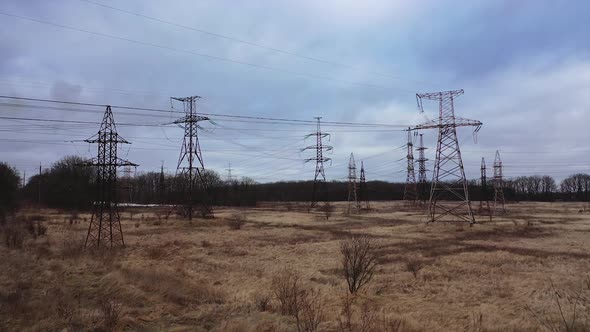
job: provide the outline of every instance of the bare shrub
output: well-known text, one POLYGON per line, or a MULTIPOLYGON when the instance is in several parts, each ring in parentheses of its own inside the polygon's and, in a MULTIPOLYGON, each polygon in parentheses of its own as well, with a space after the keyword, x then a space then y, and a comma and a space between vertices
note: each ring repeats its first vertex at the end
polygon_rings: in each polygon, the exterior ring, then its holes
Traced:
POLYGON ((70 230, 64 234, 63 240, 61 248, 59 248, 59 252, 62 258, 63 259, 70 258, 77 258, 81 256, 84 252, 84 243, 85 239, 74 231, 70 230))
POLYGON ((328 221, 331 216, 332 216, 334 211, 334 207, 332 205, 329 201, 326 201, 320 209, 321 212, 323 212, 324 216, 328 221))
POLYGON ((117 298, 117 294, 122 290, 117 284, 112 284, 108 285, 102 285, 103 288, 97 293, 101 326, 107 331, 115 331, 122 315, 122 306, 117 298))
POLYGON ((299 298, 298 309, 299 307, 298 315, 295 316, 298 331, 310 332, 314 332, 318 331, 320 324, 324 321, 325 315, 324 304, 322 295, 319 290, 309 289, 302 292, 299 298))
POLYGON ((355 299, 354 295, 347 293, 344 296, 341 301, 340 317, 338 317, 338 331, 353 331, 353 324, 354 305, 355 299))
POLYGON ((342 298, 340 316, 337 320, 338 324, 337 331, 342 332, 399 332, 413 329, 407 327, 403 318, 394 318, 386 316, 383 312, 379 313, 377 309, 368 298, 360 305, 360 309, 356 304, 356 295, 347 294, 342 298))
POLYGON ((271 296, 265 293, 266 294, 258 294, 254 299, 254 303, 257 310, 263 312, 269 311, 271 308, 271 296))
POLYGON ((207 248, 212 246, 211 242, 210 242, 206 240, 202 240, 201 244, 203 248, 207 248))
POLYGON ((351 294, 355 293, 372 279, 377 265, 377 253, 375 245, 371 239, 366 236, 356 235, 347 240, 343 240, 340 244, 340 249, 342 256, 342 273, 348 285, 348 289, 351 294))
MULTIPOLYGON (((539 312, 535 310, 528 305, 524 307, 538 323, 545 329, 551 331, 564 331, 568 332, 579 331, 586 331, 590 329, 588 312, 583 309, 588 307, 588 295, 586 292, 590 289, 585 289, 582 291, 572 291, 558 290, 551 279, 548 294, 552 296, 554 301, 553 314, 543 310, 539 312)), ((584 285, 587 286, 587 280, 584 285)))
POLYGON ((231 218, 227 220, 227 223, 230 228, 234 230, 238 230, 242 228, 242 227, 246 222, 246 217, 240 214, 236 214, 231 217, 231 218))
POLYGON ((290 269, 284 269, 273 277, 271 283, 271 290, 279 304, 279 309, 281 314, 291 316, 295 314, 298 309, 298 297, 301 293, 301 285, 300 276, 294 271, 290 269))
POLYGON ((7 248, 13 249, 17 249, 22 248, 24 241, 26 237, 26 231, 21 224, 13 220, 6 223, 0 230, 2 233, 4 242, 7 248))
POLYGON ((291 269, 284 269, 277 274, 271 281, 271 289, 276 299, 279 303, 279 309, 281 314, 291 316, 295 318, 297 328, 298 332, 313 332, 318 331, 319 326, 323 321, 325 317, 324 303, 321 293, 317 290, 303 288, 300 275, 291 269))
POLYGON ((418 276, 419 271, 424 267, 424 263, 420 259, 413 257, 412 257, 407 260, 406 265, 406 269, 407 271, 412 273, 414 277, 415 278, 419 277, 418 276))
POLYGON ((163 258, 166 254, 166 252, 161 246, 157 246, 155 247, 150 247, 146 250, 147 254, 147 255, 150 259, 155 260, 163 258))

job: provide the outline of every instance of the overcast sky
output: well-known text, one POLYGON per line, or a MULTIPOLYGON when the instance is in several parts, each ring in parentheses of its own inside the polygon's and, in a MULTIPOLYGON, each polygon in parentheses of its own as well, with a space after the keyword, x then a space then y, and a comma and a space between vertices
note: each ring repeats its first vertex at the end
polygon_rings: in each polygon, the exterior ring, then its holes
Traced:
MULTIPOLYGON (((481 157, 486 157, 490 175, 496 149, 500 149, 507 177, 529 174, 548 174, 560 179, 574 172, 590 172, 590 1, 432 1, 354 0, 252 1, 207 0, 166 1, 62 0, 4 0, 0 2, 0 95, 92 103, 170 109, 170 96, 203 96, 197 107, 201 112, 309 120, 321 115, 325 121, 413 125, 436 117, 437 105, 433 102, 425 104, 426 114, 418 114, 415 93, 462 89, 466 92, 456 100, 456 115, 484 122, 475 145, 470 127, 458 129, 468 178, 478 178, 481 157)), ((228 121, 222 117, 212 117, 213 122, 204 123, 200 136, 205 166, 225 175, 230 162, 234 176, 249 176, 261 182, 283 179, 304 180, 313 178, 315 164, 302 162, 316 153, 299 150, 316 142, 303 136, 316 130, 314 124, 288 125, 228 121)), ((0 159, 31 175, 40 162, 47 167, 64 156, 75 154, 89 158, 96 154, 96 147, 79 141, 96 134, 99 125, 0 119, 0 159)), ((358 164, 363 159, 368 180, 404 181, 405 177, 405 133, 399 127, 359 128, 323 126, 323 130, 332 134, 328 144, 334 147, 325 169, 328 180, 344 180, 349 156, 352 151, 358 164)), ((124 124, 162 124, 172 122, 178 114, 113 109, 119 133, 133 143, 122 148, 120 156, 140 164, 138 172, 157 171, 163 163, 167 172, 175 172, 184 130, 174 125, 142 127, 124 124)), ((0 116, 100 122, 102 109, 0 99, 0 116)), ((437 133, 426 130, 424 137, 428 158, 433 159, 437 133)))

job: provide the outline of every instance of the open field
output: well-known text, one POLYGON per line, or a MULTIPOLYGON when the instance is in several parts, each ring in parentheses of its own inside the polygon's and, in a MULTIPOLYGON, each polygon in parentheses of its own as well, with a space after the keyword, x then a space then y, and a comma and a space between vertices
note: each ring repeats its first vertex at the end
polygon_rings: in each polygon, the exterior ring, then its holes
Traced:
POLYGON ((301 278, 301 287, 318 293, 315 309, 321 315, 320 331, 339 331, 346 325, 347 315, 342 311, 348 299, 347 287, 340 271, 341 262, 340 243, 354 234, 364 234, 376 244, 379 264, 373 278, 353 300, 350 315, 354 331, 511 331, 566 330, 567 324, 586 331, 590 314, 590 212, 583 203, 522 203, 509 205, 507 214, 489 223, 484 216, 474 228, 464 224, 424 224, 423 213, 404 209, 400 202, 381 202, 372 204, 372 210, 358 215, 345 216, 345 203, 338 203, 331 218, 327 220, 320 214, 307 213, 295 203, 283 205, 265 204, 257 208, 221 208, 216 210, 217 219, 187 221, 171 217, 167 220, 155 209, 121 213, 127 248, 114 251, 80 251, 88 224, 89 214, 74 216, 56 211, 24 211, 28 216, 35 215, 47 229, 46 235, 26 239, 22 248, 8 249, 3 242, 0 251, 0 330, 67 330, 218 331, 297 331, 295 318, 281 314, 271 286, 273 278, 290 270, 301 278))

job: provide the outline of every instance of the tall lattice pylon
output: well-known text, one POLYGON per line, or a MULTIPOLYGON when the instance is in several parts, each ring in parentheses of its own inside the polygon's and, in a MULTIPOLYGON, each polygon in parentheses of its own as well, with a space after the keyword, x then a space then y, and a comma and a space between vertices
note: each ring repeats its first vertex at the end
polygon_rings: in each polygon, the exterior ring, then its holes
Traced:
POLYGON ((365 171, 364 167, 364 163, 362 160, 361 162, 360 176, 359 183, 359 188, 358 195, 359 205, 360 209, 366 209, 366 210, 370 209, 370 207, 367 188, 365 171))
POLYGON ((409 127, 407 130, 407 175, 403 199, 408 205, 415 205, 417 200, 417 185, 416 181, 414 164, 413 151, 413 142, 412 131, 409 127))
POLYGON ((483 125, 480 121, 461 118, 455 116, 454 107, 454 99, 465 92, 462 90, 420 94, 416 94, 419 109, 424 113, 422 99, 438 101, 439 107, 439 119, 432 120, 417 126, 417 130, 438 128, 438 137, 436 155, 429 201, 429 221, 466 221, 473 225, 475 221, 468 192, 468 187, 461 155, 456 128, 462 126, 476 126, 475 133, 483 125))
POLYGON ((493 169, 494 171, 493 185, 494 189, 494 214, 501 213, 505 213, 505 200, 503 188, 504 187, 503 174, 503 166, 499 151, 497 150, 496 152, 493 169))
POLYGON ((195 206, 199 205, 200 216, 204 218, 213 218, 214 216, 209 200, 209 185, 205 177, 205 171, 203 159, 198 136, 199 122, 208 121, 209 117, 197 115, 196 102, 201 97, 197 96, 192 96, 188 97, 172 97, 171 102, 174 109, 174 102, 181 102, 185 113, 185 116, 173 122, 184 127, 184 137, 177 166, 176 177, 181 179, 182 185, 183 214, 191 221, 194 213, 195 206), (197 191, 201 192, 198 200, 197 198, 197 191))
POLYGON ((316 207, 319 200, 325 200, 326 190, 326 180, 324 167, 324 163, 329 161, 332 159, 323 156, 324 151, 331 151, 334 147, 323 144, 323 138, 329 137, 331 135, 321 131, 321 117, 314 117, 317 121, 317 127, 316 132, 306 135, 305 138, 316 136, 316 145, 306 147, 300 150, 302 151, 311 149, 316 150, 316 157, 306 159, 305 162, 316 161, 316 165, 313 186, 312 191, 311 208, 316 207))
POLYGON ((426 161, 429 161, 425 156, 425 150, 428 149, 424 146, 423 139, 423 134, 419 134, 419 145, 417 149, 418 153, 418 159, 416 160, 418 164, 418 198, 422 205, 425 205, 428 198, 427 178, 427 174, 426 161))
POLYGON ((360 208, 357 193, 357 186, 356 164, 353 153, 351 153, 349 161, 348 170, 348 213, 351 213, 355 208, 357 212, 360 208))
POLYGON ((484 156, 482 157, 480 171, 480 182, 481 194, 479 208, 479 213, 490 213, 491 211, 489 201, 489 190, 487 182, 487 170, 484 156))
POLYGON ((98 153, 96 158, 91 159, 84 163, 85 166, 93 166, 96 170, 96 178, 97 194, 93 206, 93 211, 85 243, 85 247, 94 247, 98 248, 102 247, 111 248, 125 245, 118 209, 117 188, 117 167, 128 166, 138 166, 138 165, 117 157, 117 144, 130 144, 117 133, 112 111, 110 106, 107 106, 98 133, 85 141, 89 143, 96 143, 98 146, 98 153))

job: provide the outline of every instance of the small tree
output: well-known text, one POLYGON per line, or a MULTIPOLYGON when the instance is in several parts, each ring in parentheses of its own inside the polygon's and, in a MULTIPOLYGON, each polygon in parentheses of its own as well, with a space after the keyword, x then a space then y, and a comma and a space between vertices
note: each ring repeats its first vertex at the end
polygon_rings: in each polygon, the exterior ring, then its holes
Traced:
POLYGON ((375 246, 372 240, 366 236, 355 235, 349 239, 341 242, 340 249, 342 256, 342 272, 347 282, 350 293, 354 294, 371 280, 375 271, 377 264, 377 257, 378 257, 375 246))
POLYGON ((321 206, 321 211, 323 212, 326 219, 327 221, 331 217, 334 211, 334 208, 329 201, 326 201, 322 207, 321 206))

